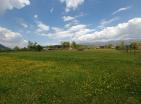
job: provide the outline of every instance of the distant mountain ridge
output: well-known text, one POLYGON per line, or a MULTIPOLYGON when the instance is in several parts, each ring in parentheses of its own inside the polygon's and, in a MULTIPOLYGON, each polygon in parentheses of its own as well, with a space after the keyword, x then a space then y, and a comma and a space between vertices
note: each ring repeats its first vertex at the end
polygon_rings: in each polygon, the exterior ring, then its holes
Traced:
POLYGON ((1 44, 0 45, 0 50, 2 50, 9 49, 9 48, 1 44))
POLYGON ((136 42, 141 43, 141 39, 129 39, 127 40, 115 40, 114 42, 114 40, 102 42, 100 41, 91 42, 85 43, 83 43, 81 44, 88 45, 101 46, 103 45, 112 44, 115 46, 120 44, 122 41, 126 44, 131 44, 129 43, 136 42))

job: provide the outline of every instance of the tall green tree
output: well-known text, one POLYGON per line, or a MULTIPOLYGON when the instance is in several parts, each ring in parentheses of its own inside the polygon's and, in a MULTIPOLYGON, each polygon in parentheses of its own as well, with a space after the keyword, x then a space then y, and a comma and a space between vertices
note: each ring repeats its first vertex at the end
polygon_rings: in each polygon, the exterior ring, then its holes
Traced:
POLYGON ((123 49, 121 50, 125 49, 125 45, 124 41, 121 41, 120 45, 120 49, 123 49))
POLYGON ((77 45, 75 41, 74 40, 71 44, 71 48, 75 49, 76 47, 77 49, 77 45))
POLYGON ((134 53, 135 55, 137 48, 138 50, 138 44, 136 42, 132 42, 130 45, 130 47, 133 51, 134 49, 134 53))
POLYGON ((63 48, 69 48, 70 46, 70 42, 62 42, 61 44, 63 48))
POLYGON ((32 42, 30 40, 28 43, 28 50, 33 51, 42 51, 43 49, 43 47, 36 42, 32 42))

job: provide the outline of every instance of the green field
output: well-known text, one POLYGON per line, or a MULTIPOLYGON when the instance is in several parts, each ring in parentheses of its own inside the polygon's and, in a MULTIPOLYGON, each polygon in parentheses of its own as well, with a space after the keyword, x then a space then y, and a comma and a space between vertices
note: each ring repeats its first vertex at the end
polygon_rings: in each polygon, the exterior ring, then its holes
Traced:
POLYGON ((87 51, 62 51, 40 52, 22 52, 0 53, 0 104, 141 104, 141 54, 139 53, 135 55, 122 52, 114 50, 91 50, 87 51))

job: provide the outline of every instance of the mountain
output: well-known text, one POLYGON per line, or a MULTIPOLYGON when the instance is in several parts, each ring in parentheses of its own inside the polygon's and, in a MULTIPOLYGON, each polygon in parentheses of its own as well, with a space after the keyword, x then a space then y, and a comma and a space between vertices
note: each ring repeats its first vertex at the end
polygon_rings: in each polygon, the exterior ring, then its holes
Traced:
POLYGON ((0 50, 2 50, 9 49, 9 48, 1 44, 0 45, 0 50))
POLYGON ((129 44, 133 42, 141 43, 141 39, 128 39, 126 40, 115 40, 111 41, 113 40, 109 41, 103 41, 105 42, 97 41, 93 42, 83 43, 81 44, 88 45, 101 46, 109 44, 113 44, 114 46, 119 45, 122 41, 126 44, 129 44))

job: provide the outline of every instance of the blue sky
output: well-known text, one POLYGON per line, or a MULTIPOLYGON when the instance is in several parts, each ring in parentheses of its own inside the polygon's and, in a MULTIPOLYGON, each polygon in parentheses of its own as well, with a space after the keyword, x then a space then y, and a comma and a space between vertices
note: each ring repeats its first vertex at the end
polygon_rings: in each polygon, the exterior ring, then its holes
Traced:
POLYGON ((112 40, 133 39, 137 39, 141 38, 141 0, 1 0, 0 3, 0 43, 10 47, 18 46, 22 47, 27 45, 27 41, 35 41, 43 45, 53 44, 57 44, 63 41, 75 41, 79 43, 87 42, 108 41, 112 40))

